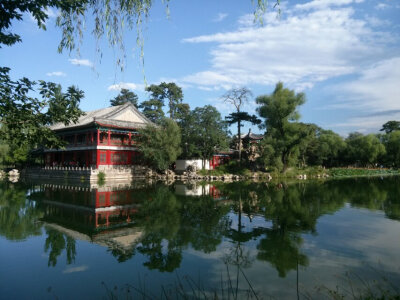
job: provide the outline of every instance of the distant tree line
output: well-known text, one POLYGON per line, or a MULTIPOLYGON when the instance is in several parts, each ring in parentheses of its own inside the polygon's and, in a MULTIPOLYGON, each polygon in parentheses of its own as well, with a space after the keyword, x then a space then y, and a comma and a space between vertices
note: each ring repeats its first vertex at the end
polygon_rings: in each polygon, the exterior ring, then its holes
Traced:
MULTIPOLYGON (((279 82, 271 94, 256 97, 258 117, 244 111, 243 105, 250 100, 251 92, 246 88, 233 89, 224 94, 220 99, 233 105, 233 112, 224 119, 215 107, 208 105, 191 109, 189 104, 183 102, 184 96, 181 88, 174 83, 163 82, 158 85, 150 85, 146 89, 150 97, 139 104, 138 96, 132 91, 123 88, 116 97, 110 100, 110 105, 120 105, 130 102, 155 124, 141 131, 140 146, 145 162, 159 170, 165 170, 178 158, 200 158, 204 160, 210 159, 216 152, 234 149, 238 154, 239 164, 264 169, 284 172, 291 167, 319 166, 330 167, 346 166, 365 167, 400 167, 400 121, 389 121, 382 125, 381 134, 363 134, 356 132, 350 133, 346 139, 331 130, 325 130, 314 124, 301 123, 298 109, 306 100, 305 95, 286 88, 279 82), (256 162, 249 162, 246 155, 242 156, 241 128, 244 122, 249 122, 265 130, 263 140, 256 145, 258 157, 256 162), (228 129, 230 124, 237 126, 237 133, 233 137, 228 129)), ((0 132, 0 165, 24 164, 30 157, 31 150, 41 146, 58 148, 63 146, 62 142, 48 129, 48 125, 60 122, 67 124, 76 120, 82 113, 79 108, 79 103, 85 93, 74 87, 70 87, 66 92, 62 92, 61 86, 41 81, 38 89, 43 99, 29 97, 29 92, 35 89, 36 83, 25 79, 13 82, 9 77, 7 68, 2 68, 0 81, 2 102, 0 106, 1 127, 0 132)))
POLYGON ((293 91, 283 87, 283 83, 278 83, 272 95, 259 96, 256 100, 260 117, 264 119, 265 137, 260 146, 261 155, 260 162, 263 166, 269 166, 285 172, 289 166, 313 166, 317 165, 329 167, 343 166, 372 167, 382 166, 389 167, 400 167, 400 121, 390 121, 384 124, 381 130, 383 134, 370 134, 364 135, 357 132, 350 133, 346 139, 330 130, 325 130, 314 124, 306 124, 298 121, 300 117, 297 108, 305 102, 305 96, 302 92, 297 94, 293 91))

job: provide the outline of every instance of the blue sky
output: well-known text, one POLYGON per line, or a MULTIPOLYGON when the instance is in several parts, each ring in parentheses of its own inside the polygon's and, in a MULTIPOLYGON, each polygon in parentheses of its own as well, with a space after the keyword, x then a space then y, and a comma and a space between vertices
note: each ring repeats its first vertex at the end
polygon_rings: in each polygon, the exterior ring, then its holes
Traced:
MULTIPOLYGON (((307 101, 301 108, 302 122, 313 123, 346 136, 348 132, 358 131, 364 133, 377 132, 387 120, 400 120, 400 2, 396 0, 323 0, 280 2, 281 15, 270 6, 264 17, 264 25, 254 24, 253 7, 251 0, 224 0, 214 1, 170 0, 170 13, 168 18, 162 2, 156 0, 144 29, 144 70, 148 84, 173 81, 183 88, 184 99, 192 108, 209 104, 216 106, 224 116, 234 109, 219 99, 231 87, 247 86, 255 96, 272 93, 276 82, 281 81, 288 87, 306 93, 307 101)), ((90 35, 92 21, 89 16, 86 21, 87 28, 79 56, 74 52, 59 54, 56 50, 62 34, 54 24, 57 11, 50 9, 46 32, 38 28, 29 15, 25 15, 24 20, 13 24, 13 31, 21 35, 23 42, 0 50, 0 65, 11 67, 13 79, 24 77, 37 80, 41 79, 61 83, 64 89, 71 85, 76 85, 85 92, 85 99, 80 103, 83 111, 107 107, 110 99, 116 96, 121 87, 132 89, 138 94, 141 102, 149 97, 144 91, 143 70, 139 60, 135 31, 124 33, 127 58, 125 71, 121 73, 115 65, 116 52, 104 41, 99 42, 103 55, 101 59, 95 50, 95 41, 90 35)), ((256 105, 252 100, 245 109, 255 114, 256 105)))

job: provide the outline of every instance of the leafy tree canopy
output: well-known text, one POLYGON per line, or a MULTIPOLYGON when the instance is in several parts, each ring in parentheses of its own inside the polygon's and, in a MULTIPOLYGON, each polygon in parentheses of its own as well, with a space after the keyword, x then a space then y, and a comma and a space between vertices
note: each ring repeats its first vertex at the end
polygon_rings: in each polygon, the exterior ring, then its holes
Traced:
POLYGON ((62 92, 61 86, 51 82, 39 81, 39 88, 36 87, 37 83, 26 78, 16 81, 10 80, 8 68, 0 68, 0 120, 1 124, 0 139, 10 146, 14 145, 18 147, 25 146, 32 148, 36 146, 41 145, 51 148, 61 147, 63 144, 49 128, 48 125, 60 122, 66 125, 72 122, 76 122, 83 113, 79 108, 80 101, 84 96, 84 92, 73 86, 69 87, 66 92, 62 92), (39 92, 41 99, 31 96, 35 91, 39 92))
POLYGON ((346 152, 347 154, 347 158, 350 163, 360 163, 365 166, 373 164, 378 162, 379 158, 381 158, 386 152, 384 145, 381 142, 376 135, 372 134, 365 135, 355 132, 357 133, 351 133, 346 140, 347 148, 346 152))
POLYGON ((183 123, 182 132, 183 143, 185 147, 186 156, 191 157, 200 157, 204 159, 210 159, 216 150, 226 149, 228 144, 227 142, 228 138, 226 133, 227 125, 222 119, 220 114, 215 107, 208 105, 207 106, 195 108, 186 118, 183 123))
POLYGON ((400 130, 396 130, 388 134, 386 138, 384 143, 386 147, 387 154, 386 161, 387 165, 392 166, 400 167, 400 130))
POLYGON ((159 126, 149 125, 139 131, 139 148, 145 160, 153 167, 158 170, 166 170, 177 158, 181 152, 180 144, 181 142, 181 133, 177 123, 170 119, 166 118, 161 121, 159 126))
POLYGON ((154 101, 158 101, 164 105, 165 100, 167 100, 169 109, 168 113, 170 114, 170 118, 174 120, 176 119, 176 114, 178 110, 179 106, 182 102, 183 98, 183 94, 182 89, 173 82, 169 83, 162 82, 158 85, 153 84, 147 87, 146 91, 150 93, 150 99, 154 101))
POLYGON ((120 94, 115 97, 115 98, 110 100, 110 104, 113 106, 116 106, 124 104, 129 102, 133 104, 136 108, 138 105, 138 97, 134 92, 130 91, 127 89, 121 89, 120 94))
POLYGON ((387 133, 391 133, 393 131, 400 130, 400 121, 389 121, 382 125, 382 129, 379 130, 381 131, 385 131, 387 133))
POLYGON ((239 151, 239 164, 241 160, 241 152, 242 148, 241 141, 241 132, 242 122, 251 122, 253 125, 262 123, 255 115, 250 115, 246 112, 241 111, 243 107, 243 105, 247 103, 252 95, 251 91, 245 87, 240 88, 235 88, 230 90, 222 96, 223 101, 230 104, 234 106, 236 111, 232 113, 225 118, 230 125, 237 124, 238 149, 239 151))
POLYGON ((308 165, 322 165, 330 167, 337 165, 342 161, 340 156, 343 152, 346 146, 343 138, 334 132, 330 130, 325 130, 321 128, 317 127, 315 134, 310 142, 307 146, 306 152, 307 160, 308 165))
POLYGON ((283 87, 283 83, 279 82, 276 86, 274 92, 270 95, 260 96, 256 98, 256 102, 259 106, 257 110, 260 116, 265 119, 264 125, 267 129, 265 143, 268 143, 272 148, 275 162, 279 162, 283 172, 285 172, 289 165, 289 161, 302 142, 305 136, 309 135, 309 128, 302 126, 295 122, 300 118, 297 108, 305 102, 305 96, 302 92, 297 94, 293 91, 283 87))

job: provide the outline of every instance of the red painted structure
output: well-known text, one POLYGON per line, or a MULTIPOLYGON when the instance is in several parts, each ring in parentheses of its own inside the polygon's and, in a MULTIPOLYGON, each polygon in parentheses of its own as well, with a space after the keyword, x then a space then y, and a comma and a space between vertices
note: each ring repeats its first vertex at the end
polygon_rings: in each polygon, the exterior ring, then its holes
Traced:
POLYGON ((229 162, 231 158, 230 155, 226 154, 214 154, 212 158, 209 163, 210 169, 214 169, 219 166, 225 164, 229 162))
POLYGON ((48 166, 92 166, 98 168, 99 165, 131 165, 137 163, 139 154, 136 148, 136 143, 135 139, 137 135, 136 131, 131 131, 122 133, 109 129, 98 128, 100 129, 89 129, 85 132, 73 133, 75 132, 59 133, 60 137, 68 143, 65 150, 57 151, 47 151, 45 158, 45 164, 48 166))
POLYGON ((44 189, 44 197, 40 198, 46 202, 41 204, 46 206, 44 219, 51 220, 49 219, 57 220, 64 224, 68 224, 72 221, 80 225, 80 227, 90 229, 109 229, 115 227, 119 227, 131 224, 133 222, 134 216, 138 211, 138 206, 135 198, 135 194, 130 190, 103 191, 96 189, 90 191, 86 191, 71 189, 67 187, 59 188, 47 188, 44 189))
POLYGON ((140 158, 137 146, 138 129, 152 122, 147 119, 131 104, 123 105, 90 112, 86 115, 80 118, 76 124, 64 126, 61 124, 57 124, 52 128, 66 143, 65 149, 45 149, 45 166, 89 166, 97 168, 102 165, 130 165, 137 164, 140 158))

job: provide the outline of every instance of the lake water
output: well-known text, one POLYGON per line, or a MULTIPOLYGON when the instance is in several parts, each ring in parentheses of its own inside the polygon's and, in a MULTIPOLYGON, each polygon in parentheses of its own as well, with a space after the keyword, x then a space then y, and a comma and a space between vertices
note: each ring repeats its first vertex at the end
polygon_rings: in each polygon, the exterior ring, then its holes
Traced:
POLYGON ((352 299, 352 293, 366 295, 373 292, 394 293, 400 286, 400 177, 386 177, 286 183, 222 183, 185 185, 181 183, 166 185, 158 183, 150 184, 142 182, 96 185, 85 183, 51 182, 0 183, 0 299, 24 299, 173 298, 196 298, 309 299, 334 298, 336 292, 352 299))

